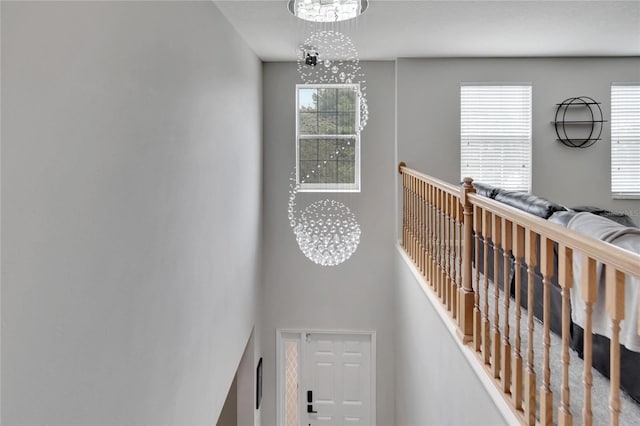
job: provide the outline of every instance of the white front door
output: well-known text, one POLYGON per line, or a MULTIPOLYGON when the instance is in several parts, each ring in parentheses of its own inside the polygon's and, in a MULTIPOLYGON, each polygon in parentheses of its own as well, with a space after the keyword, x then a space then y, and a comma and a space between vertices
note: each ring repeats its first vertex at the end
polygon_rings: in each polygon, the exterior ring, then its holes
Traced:
POLYGON ((336 426, 372 426, 372 380, 371 376, 372 344, 371 334, 340 334, 304 332, 301 347, 301 378, 300 382, 301 398, 300 423, 305 426, 327 425, 336 426))

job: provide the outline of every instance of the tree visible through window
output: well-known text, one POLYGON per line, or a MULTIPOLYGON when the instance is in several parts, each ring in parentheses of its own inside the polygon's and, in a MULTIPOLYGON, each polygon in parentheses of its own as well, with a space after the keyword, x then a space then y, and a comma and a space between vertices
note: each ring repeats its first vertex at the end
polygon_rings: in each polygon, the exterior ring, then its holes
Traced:
POLYGON ((297 140, 297 181, 301 184, 300 191, 359 191, 359 136, 356 131, 359 120, 359 100, 357 94, 358 85, 297 85, 297 120, 296 124, 297 140))

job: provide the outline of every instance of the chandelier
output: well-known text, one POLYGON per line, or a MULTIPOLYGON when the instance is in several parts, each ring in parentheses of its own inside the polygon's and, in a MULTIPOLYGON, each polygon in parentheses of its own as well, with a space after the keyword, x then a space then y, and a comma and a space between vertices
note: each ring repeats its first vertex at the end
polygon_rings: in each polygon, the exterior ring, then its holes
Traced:
POLYGON ((288 207, 288 217, 299 248, 308 259, 322 266, 336 266, 348 260, 355 252, 360 242, 361 230, 353 212, 343 203, 333 200, 325 199, 314 202, 301 212, 296 211, 296 196, 300 186, 295 184, 295 177, 292 178, 288 207))
POLYGON ((323 30, 311 34, 300 47, 301 55, 298 56, 297 67, 300 77, 305 84, 357 84, 354 89, 359 100, 360 110, 360 122, 355 132, 360 134, 368 122, 369 113, 366 97, 366 80, 360 64, 357 50, 349 37, 342 33, 332 30, 323 30))
POLYGON ((368 0, 289 0, 288 9, 294 15, 304 20, 315 22, 337 22, 351 19, 356 17, 365 12, 368 6, 368 0))

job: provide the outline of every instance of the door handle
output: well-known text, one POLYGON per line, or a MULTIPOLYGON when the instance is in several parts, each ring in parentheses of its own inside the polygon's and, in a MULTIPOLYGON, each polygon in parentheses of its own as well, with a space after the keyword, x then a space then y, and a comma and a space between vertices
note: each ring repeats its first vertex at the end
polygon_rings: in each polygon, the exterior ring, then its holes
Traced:
POLYGON ((309 390, 307 392, 307 413, 316 413, 318 412, 313 410, 313 404, 312 406, 313 400, 312 392, 313 391, 309 390))

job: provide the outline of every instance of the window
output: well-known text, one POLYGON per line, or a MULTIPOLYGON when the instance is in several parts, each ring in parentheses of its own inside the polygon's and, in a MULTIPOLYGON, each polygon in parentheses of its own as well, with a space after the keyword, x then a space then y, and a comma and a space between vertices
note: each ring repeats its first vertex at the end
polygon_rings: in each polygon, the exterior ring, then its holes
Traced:
POLYGON ((614 198, 640 198, 640 84, 613 84, 611 88, 611 190, 614 198))
POLYGON ((360 191, 360 137, 356 131, 359 121, 359 85, 341 84, 339 85, 298 85, 296 103, 296 143, 297 179, 301 191, 356 192, 360 191))
POLYGON ((532 105, 532 85, 472 85, 462 84, 461 89, 461 177, 471 177, 476 181, 502 187, 506 189, 530 191, 531 183, 531 150, 532 136, 531 127, 532 105))

